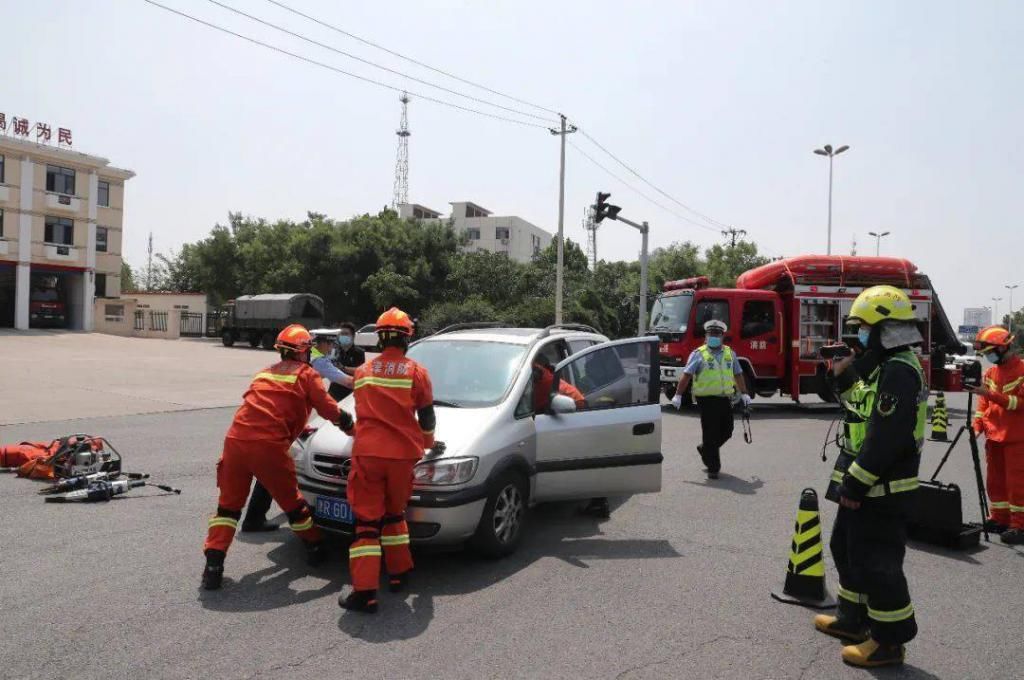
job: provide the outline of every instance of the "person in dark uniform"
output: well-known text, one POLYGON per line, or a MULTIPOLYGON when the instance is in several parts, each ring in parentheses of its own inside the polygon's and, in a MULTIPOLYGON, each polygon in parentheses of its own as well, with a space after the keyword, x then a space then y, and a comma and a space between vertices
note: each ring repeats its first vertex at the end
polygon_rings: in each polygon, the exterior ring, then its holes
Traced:
POLYGON ((907 538, 907 521, 914 501, 927 415, 928 387, 918 357, 910 348, 922 342, 909 296, 892 286, 876 286, 863 291, 853 303, 847 323, 858 326, 858 341, 868 352, 855 366, 852 355, 833 363, 836 384, 845 402, 866 416, 866 425, 854 458, 842 475, 837 494, 840 507, 835 520, 830 545, 840 578, 839 603, 835 615, 817 615, 813 623, 821 632, 857 643, 842 648, 842 660, 854 666, 873 667, 903 663, 904 645, 916 636, 917 624, 903 567, 907 538), (870 371, 865 381, 857 369, 870 371), (877 371, 873 365, 872 356, 877 357, 877 371))
MULTIPOLYGON (((354 344, 356 329, 353 324, 346 322, 339 325, 340 331, 337 340, 337 356, 334 363, 347 375, 354 376, 356 369, 366 362, 365 352, 354 344)), ((338 383, 332 383, 328 393, 339 402, 351 394, 353 390, 338 383)))

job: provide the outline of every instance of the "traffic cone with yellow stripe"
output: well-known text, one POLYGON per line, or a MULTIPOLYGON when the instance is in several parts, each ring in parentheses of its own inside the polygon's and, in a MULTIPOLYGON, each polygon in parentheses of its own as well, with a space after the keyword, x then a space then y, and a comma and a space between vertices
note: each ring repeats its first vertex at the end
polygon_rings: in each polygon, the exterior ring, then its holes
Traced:
POLYGON ((814 489, 807 488, 802 491, 784 586, 782 593, 772 592, 772 597, 781 602, 799 605, 817 609, 828 609, 836 606, 836 601, 826 590, 821 524, 817 494, 814 489))
POLYGON ((949 420, 945 397, 943 392, 938 392, 936 396, 936 400, 932 415, 931 424, 931 439, 935 441, 948 441, 947 435, 949 420))

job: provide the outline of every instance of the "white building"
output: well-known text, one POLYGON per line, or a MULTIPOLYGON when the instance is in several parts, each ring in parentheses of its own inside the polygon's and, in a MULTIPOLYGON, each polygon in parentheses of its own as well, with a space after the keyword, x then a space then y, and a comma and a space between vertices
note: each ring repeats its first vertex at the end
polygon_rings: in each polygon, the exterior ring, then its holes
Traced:
POLYGON ((992 324, 992 310, 986 306, 979 308, 965 308, 963 316, 963 325, 968 326, 973 326, 983 328, 992 324))
POLYGON ((552 234, 516 216, 495 216, 488 210, 474 203, 466 201, 449 203, 452 207, 451 215, 446 218, 439 212, 418 204, 399 204, 399 217, 421 220, 440 220, 450 219, 457 233, 466 233, 469 239, 467 251, 487 251, 506 254, 511 259, 522 262, 528 262, 552 242, 552 234))

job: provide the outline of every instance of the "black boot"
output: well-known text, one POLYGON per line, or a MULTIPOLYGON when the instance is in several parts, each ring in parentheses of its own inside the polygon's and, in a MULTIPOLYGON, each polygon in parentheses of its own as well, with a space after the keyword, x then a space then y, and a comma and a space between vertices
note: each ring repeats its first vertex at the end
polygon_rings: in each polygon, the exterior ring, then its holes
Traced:
POLYGON ((368 590, 366 591, 353 591, 346 597, 339 596, 338 603, 341 608, 351 611, 366 613, 376 613, 378 609, 377 590, 368 590))
POLYGON ((322 541, 315 542, 306 544, 306 557, 307 565, 313 567, 319 566, 325 562, 328 556, 327 551, 322 541))
POLYGON ((241 531, 244 533, 267 532, 278 530, 281 525, 264 519, 251 520, 247 517, 241 524, 241 531))
POLYGON ((983 526, 984 530, 990 533, 1001 534, 1008 530, 1008 525, 1000 523, 993 519, 986 519, 983 526))
POLYGON ((1004 544, 1013 545, 1020 545, 1024 544, 1024 530, 1016 528, 1005 530, 1001 535, 1001 540, 1004 544))
POLYGON ((407 571, 403 573, 389 576, 389 591, 393 593, 399 593, 404 591, 408 587, 411 571, 407 571))
POLYGON ((217 590, 221 588, 222 584, 225 554, 223 551, 209 549, 205 551, 206 557, 206 565, 203 572, 201 584, 203 589, 208 590, 217 590))

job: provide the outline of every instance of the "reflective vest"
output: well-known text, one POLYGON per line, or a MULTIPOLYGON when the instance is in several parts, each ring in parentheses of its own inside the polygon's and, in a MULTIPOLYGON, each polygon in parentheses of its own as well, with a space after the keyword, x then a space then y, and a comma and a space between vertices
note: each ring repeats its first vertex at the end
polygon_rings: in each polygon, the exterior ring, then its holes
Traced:
POLYGON ((735 394, 736 388, 733 370, 734 356, 730 346, 723 346, 720 359, 716 360, 712 351, 705 344, 696 350, 701 354, 703 361, 703 368, 695 375, 692 390, 693 394, 698 397, 719 396, 731 397, 735 394))

